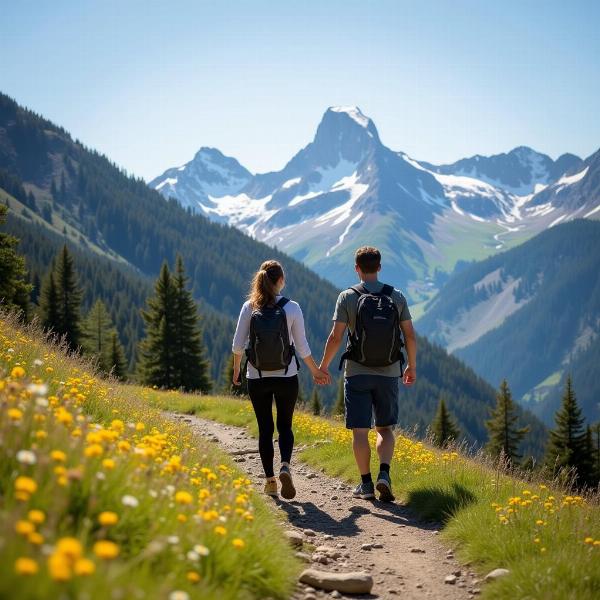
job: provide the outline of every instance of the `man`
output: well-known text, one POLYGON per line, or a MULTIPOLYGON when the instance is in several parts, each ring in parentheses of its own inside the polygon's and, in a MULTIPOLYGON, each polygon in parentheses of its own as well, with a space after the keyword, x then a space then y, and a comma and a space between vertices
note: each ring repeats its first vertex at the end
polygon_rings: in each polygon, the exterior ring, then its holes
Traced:
POLYGON ((334 324, 327 341, 320 369, 329 376, 329 366, 341 346, 347 326, 350 332, 349 340, 355 343, 345 352, 346 360, 344 390, 346 427, 353 430, 353 451, 362 480, 353 492, 354 497, 366 499, 375 498, 375 489, 370 470, 371 452, 368 437, 374 415, 377 438, 376 448, 381 465, 375 485, 382 501, 394 501, 390 473, 390 464, 393 454, 395 441, 393 430, 399 419, 399 378, 408 387, 416 382, 416 340, 411 318, 406 300, 400 291, 378 281, 378 274, 381 269, 381 253, 374 247, 361 247, 355 253, 355 269, 361 282, 359 286, 340 292, 333 317, 334 324), (398 325, 403 335, 408 361, 402 374, 400 349, 396 340, 396 350, 377 347, 395 343, 396 338, 398 325), (355 334, 367 338, 370 333, 369 344, 356 338, 355 334), (357 333, 357 314, 360 309, 360 327, 357 333), (387 358, 373 358, 380 352, 387 358), (398 318, 393 312, 395 306, 398 318))

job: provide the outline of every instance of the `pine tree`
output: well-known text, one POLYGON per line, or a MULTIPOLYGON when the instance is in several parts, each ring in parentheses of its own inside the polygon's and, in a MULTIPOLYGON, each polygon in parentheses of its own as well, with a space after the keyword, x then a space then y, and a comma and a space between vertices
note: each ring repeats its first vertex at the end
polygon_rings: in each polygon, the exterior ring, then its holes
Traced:
POLYGON ((344 415, 345 413, 344 385, 344 377, 340 377, 336 398, 336 401, 334 405, 333 412, 334 415, 344 415))
POLYGON ((518 451, 519 444, 529 429, 528 427, 517 428, 518 416, 516 412, 511 393, 506 380, 503 380, 500 386, 500 390, 496 397, 496 405, 491 414, 491 419, 485 423, 489 433, 489 440, 486 448, 490 455, 496 458, 503 456, 506 461, 513 462, 520 458, 518 451))
POLYGON ((561 406, 555 416, 556 428, 550 431, 549 443, 546 455, 546 463, 555 473, 562 469, 574 469, 577 482, 581 479, 585 466, 585 453, 586 435, 583 428, 584 422, 573 388, 570 374, 567 378, 561 406))
POLYGON ((173 357, 175 353, 174 310, 176 301, 175 297, 176 293, 167 263, 163 263, 159 276, 155 284, 155 295, 147 300, 148 309, 140 311, 145 323, 146 336, 140 344, 140 361, 139 366, 141 379, 145 384, 172 389, 175 385, 173 357))
POLYGON ((40 308, 41 322, 44 329, 56 331, 61 326, 59 308, 58 304, 59 302, 53 266, 48 273, 42 285, 40 297, 40 308))
POLYGON ((109 372, 112 365, 109 362, 110 347, 109 342, 113 325, 110 316, 104 304, 101 300, 97 300, 89 312, 84 321, 84 327, 83 346, 85 351, 96 358, 99 368, 105 372, 109 372))
POLYGON ((223 370, 221 388, 221 392, 224 394, 230 394, 234 396, 243 396, 248 394, 247 389, 247 381, 243 374, 241 376, 241 386, 234 386, 232 382, 233 376, 233 371, 234 357, 231 353, 223 370))
POLYGON ((140 370, 143 381, 148 384, 166 388, 210 392, 211 384, 208 373, 208 365, 203 355, 202 339, 196 305, 188 289, 182 261, 178 256, 175 277, 170 274, 167 264, 163 264, 159 277, 155 285, 155 295, 148 300, 148 309, 141 312, 146 326, 146 337, 140 345, 140 370))
POLYGON ((74 261, 65 244, 53 263, 51 270, 46 279, 42 288, 41 312, 43 328, 50 329, 60 336, 64 336, 70 348, 74 350, 80 346, 83 338, 81 325, 80 306, 82 293, 78 285, 74 261))
POLYGON ((176 270, 174 278, 175 300, 174 312, 175 326, 175 386, 188 391, 200 391, 206 393, 211 390, 211 383, 209 375, 209 366, 207 360, 205 359, 198 313, 196 304, 187 286, 188 282, 185 272, 182 257, 178 255, 176 261, 176 270))
POLYGON ((110 333, 108 344, 107 360, 108 370, 116 378, 123 381, 127 378, 127 363, 124 350, 118 336, 117 331, 113 329, 110 333))
POLYGON ((312 394, 311 399, 311 410, 312 414, 317 416, 321 414, 322 410, 322 406, 318 391, 316 387, 315 387, 312 394))
POLYGON ((438 406, 437 412, 431 427, 435 442, 440 447, 444 447, 449 441, 458 439, 460 433, 458 428, 447 408, 444 398, 441 396, 438 406))
MULTIPOLYGON (((30 313, 30 295, 33 286, 27 282, 27 275, 25 259, 16 252, 17 238, 0 231, 0 301, 5 308, 21 311, 22 319, 28 320, 30 313)), ((0 205, 0 225, 5 222, 7 210, 5 206, 0 205)))

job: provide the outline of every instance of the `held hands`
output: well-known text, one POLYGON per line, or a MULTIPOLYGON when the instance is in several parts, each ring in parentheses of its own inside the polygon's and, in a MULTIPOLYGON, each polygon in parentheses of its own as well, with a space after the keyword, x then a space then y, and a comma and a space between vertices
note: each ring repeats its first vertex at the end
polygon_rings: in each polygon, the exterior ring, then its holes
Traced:
POLYGON ((318 385, 329 385, 331 382, 331 375, 326 367, 321 366, 313 372, 313 378, 314 382, 318 385))
POLYGON ((413 385, 416 381, 416 368, 409 365, 408 364, 406 368, 405 368, 402 380, 404 385, 409 386, 413 385))

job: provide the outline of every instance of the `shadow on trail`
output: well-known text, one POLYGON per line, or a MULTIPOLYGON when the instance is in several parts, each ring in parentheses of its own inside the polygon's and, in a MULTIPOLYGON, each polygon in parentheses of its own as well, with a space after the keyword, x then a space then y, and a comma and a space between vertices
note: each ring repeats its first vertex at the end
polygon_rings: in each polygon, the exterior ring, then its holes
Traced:
POLYGON ((291 524, 304 529, 311 529, 318 533, 347 537, 359 536, 363 531, 357 522, 361 516, 367 515, 387 521, 391 524, 416 527, 429 530, 436 526, 432 523, 425 523, 414 513, 414 509, 409 508, 404 505, 396 503, 385 503, 377 501, 370 502, 366 500, 364 505, 358 504, 350 506, 347 514, 338 519, 318 507, 312 502, 291 501, 287 502, 280 499, 275 499, 275 503, 285 511, 291 524))
POLYGON ((409 492, 407 500, 407 506, 422 519, 438 521, 444 523, 457 512, 461 509, 476 501, 476 496, 469 490, 460 484, 456 483, 452 483, 451 490, 432 487, 430 488, 419 489, 409 492))

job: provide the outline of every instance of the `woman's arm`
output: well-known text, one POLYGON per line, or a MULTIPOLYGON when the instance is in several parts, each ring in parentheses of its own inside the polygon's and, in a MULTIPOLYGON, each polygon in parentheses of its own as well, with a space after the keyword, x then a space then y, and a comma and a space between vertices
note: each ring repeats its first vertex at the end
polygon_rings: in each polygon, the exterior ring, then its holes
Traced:
POLYGON ((304 362, 307 366, 317 384, 324 384, 329 383, 328 379, 319 369, 312 355, 306 336, 304 321, 302 311, 299 305, 295 305, 297 306, 291 325, 292 336, 296 351, 298 355, 304 362))
POLYGON ((241 385, 240 376, 240 369, 241 361, 249 335, 250 322, 251 318, 251 311, 249 303, 245 303, 242 307, 239 315, 235 333, 233 338, 232 349, 234 357, 233 374, 233 385, 241 385))

